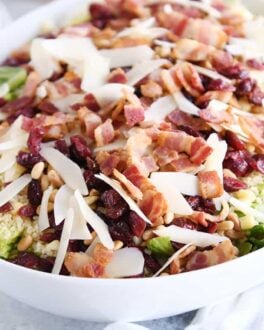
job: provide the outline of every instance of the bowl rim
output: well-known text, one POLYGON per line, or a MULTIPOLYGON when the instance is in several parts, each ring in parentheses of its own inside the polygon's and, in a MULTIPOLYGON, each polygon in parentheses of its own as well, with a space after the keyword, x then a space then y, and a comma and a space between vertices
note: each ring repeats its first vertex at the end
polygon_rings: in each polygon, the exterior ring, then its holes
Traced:
MULTIPOLYGON (((87 285, 91 283, 104 285, 110 283, 116 285, 127 285, 127 283, 136 283, 140 285, 147 283, 162 283, 179 279, 192 277, 196 275, 197 277, 203 274, 214 273, 219 270, 225 270, 226 267, 229 272, 233 272, 230 270, 240 263, 246 264, 258 256, 264 255, 264 248, 262 248, 249 254, 226 262, 209 267, 173 275, 157 277, 133 278, 87 278, 53 274, 27 268, 23 266, 17 265, 3 259, 0 259, 0 269, 4 267, 14 272, 18 272, 22 273, 26 276, 34 275, 46 280, 51 279, 49 280, 60 281, 66 283, 87 283, 87 285)), ((56 12, 59 12, 58 8, 62 8, 62 1, 56 0, 49 3, 45 4, 23 15, 9 24, 0 31, 0 39, 10 32, 12 33, 12 29, 18 25, 18 26, 22 24, 33 16, 36 16, 41 13, 46 12, 52 9, 56 12)), ((76 6, 87 3, 92 2, 92 0, 67 0, 67 5, 72 4, 70 5, 76 4, 76 6)), ((96 2, 100 2, 103 0, 94 0, 96 2)), ((20 43, 19 41, 16 46, 19 47, 20 43)), ((38 22, 39 27, 42 22, 38 22)))

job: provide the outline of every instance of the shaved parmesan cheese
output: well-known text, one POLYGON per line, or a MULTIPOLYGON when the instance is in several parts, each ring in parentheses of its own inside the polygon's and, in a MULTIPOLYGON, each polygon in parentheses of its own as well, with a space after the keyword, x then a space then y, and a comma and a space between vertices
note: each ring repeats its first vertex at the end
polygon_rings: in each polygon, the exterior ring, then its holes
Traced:
POLYGON ((116 35, 117 38, 129 36, 130 37, 138 38, 140 37, 152 40, 153 39, 157 38, 166 34, 168 31, 167 29, 159 27, 146 28, 142 26, 140 26, 136 25, 138 26, 129 27, 124 29, 116 35))
POLYGON ((77 103, 81 103, 83 101, 84 97, 84 95, 82 94, 71 94, 69 95, 59 99, 53 100, 52 103, 62 112, 68 113, 69 112, 73 112, 73 110, 71 108, 72 105, 77 103))
POLYGON ((64 185, 60 187, 55 196, 54 205, 54 212, 55 224, 58 225, 65 219, 67 211, 69 207, 69 204, 70 200, 74 193, 74 191, 66 185, 64 185))
POLYGON ((156 25, 156 21, 155 17, 149 17, 151 18, 143 19, 134 19, 131 21, 131 25, 134 26, 138 26, 144 28, 150 28, 155 26, 156 25))
POLYGON ((115 250, 112 259, 107 265, 105 269, 105 273, 107 277, 114 278, 120 278, 139 275, 143 272, 144 264, 144 258, 142 252, 137 248, 132 248, 127 247, 116 251, 115 250))
POLYGON ((67 212, 66 218, 65 219, 63 228, 60 240, 60 243, 55 262, 52 271, 53 274, 59 274, 61 270, 66 255, 69 242, 72 229, 74 216, 74 212, 72 208, 70 208, 67 212))
POLYGON ((177 104, 174 99, 171 95, 169 95, 160 98, 152 103, 149 108, 145 111, 145 122, 149 121, 153 121, 157 123, 159 123, 163 121, 171 112, 177 108, 177 104))
POLYGON ((138 46, 122 48, 104 49, 99 51, 100 54, 110 60, 110 68, 125 67, 133 66, 136 63, 142 61, 146 61, 150 60, 153 56, 154 52, 149 46, 145 45, 140 45, 138 46))
POLYGON ((94 150, 94 152, 103 151, 111 151, 124 148, 126 144, 127 141, 125 139, 121 139, 121 138, 113 142, 100 147, 96 147, 94 150))
POLYGON ((103 86, 99 88, 92 91, 92 93, 96 99, 96 100, 100 106, 102 108, 108 105, 117 103, 123 96, 124 98, 124 91, 128 90, 127 91, 132 93, 134 92, 134 88, 123 84, 115 83, 109 83, 111 84, 106 84, 103 86))
POLYGON ((138 82, 151 73, 164 65, 168 64, 169 62, 168 60, 164 59, 155 59, 157 60, 142 61, 139 63, 135 64, 135 65, 131 70, 126 73, 127 79, 128 79, 127 84, 131 86, 135 85, 138 82))
POLYGON ((73 208, 74 212, 74 217, 72 230, 70 238, 74 240, 83 240, 90 239, 93 237, 92 236, 87 226, 87 223, 85 219, 80 210, 79 204, 76 199, 73 195, 70 200, 70 206, 73 208))
POLYGON ((85 252, 88 255, 92 257, 94 252, 95 246, 96 248, 97 243, 100 243, 100 240, 98 236, 92 241, 92 242, 89 246, 85 252))
POLYGON ((0 173, 3 173, 12 167, 16 162, 16 156, 20 148, 18 149, 13 149, 8 151, 4 153, 3 154, 0 160, 0 173))
POLYGON ((38 227, 40 232, 50 227, 48 213, 48 202, 53 189, 52 188, 51 186, 44 191, 40 207, 40 211, 38 221, 38 227))
POLYGON ((174 225, 170 225, 172 226, 165 227, 161 229, 154 230, 155 234, 161 237, 169 237, 172 241, 183 244, 188 244, 190 243, 195 245, 199 247, 206 247, 217 244, 223 241, 228 239, 227 237, 221 236, 217 234, 210 234, 193 230, 188 229, 179 227, 174 225))
POLYGON ((200 109, 190 101, 179 91, 178 91, 174 93, 173 96, 178 106, 179 110, 189 114, 199 116, 199 113, 200 109))
POLYGON ((103 181, 109 185, 120 194, 120 195, 127 203, 132 211, 133 211, 137 214, 146 222, 150 224, 152 223, 150 221, 140 209, 134 201, 127 193, 122 187, 119 182, 115 180, 108 177, 101 173, 102 174, 97 174, 94 176, 103 181))
POLYGON ((189 173, 179 172, 153 172, 151 175, 151 179, 154 184, 160 182, 164 183, 165 184, 172 185, 181 193, 188 196, 194 196, 199 195, 198 182, 198 178, 194 175, 189 173))
POLYGON ((87 195, 88 191, 82 172, 79 166, 63 154, 57 150, 51 147, 44 147, 42 144, 42 148, 40 152, 41 156, 55 169, 62 178, 67 185, 74 190, 79 189, 82 194, 87 195))
POLYGON ((171 262, 175 259, 181 254, 188 248, 193 245, 191 244, 193 243, 190 243, 186 245, 181 248, 174 253, 167 261, 153 276, 154 277, 156 277, 171 264, 171 262))
POLYGON ((80 190, 76 190, 74 194, 75 197, 80 209, 80 211, 82 215, 85 219, 93 228, 97 234, 101 242, 105 247, 109 249, 113 249, 114 245, 113 241, 109 233, 108 228, 104 221, 88 206, 84 199, 79 191, 80 190))
POLYGON ((19 136, 11 140, 4 142, 0 143, 0 152, 1 152, 13 149, 18 147, 22 147, 25 146, 28 139, 28 134, 25 133, 25 134, 19 136))
POLYGON ((194 212, 190 206, 186 200, 176 187, 175 187, 173 183, 168 183, 168 180, 163 180, 161 177, 157 176, 153 176, 155 177, 151 177, 151 181, 155 186, 160 193, 162 193, 168 205, 169 209, 169 211, 173 212, 174 214, 183 215, 190 215, 194 212))
POLYGON ((8 202, 13 198, 30 183, 31 179, 32 179, 30 175, 28 174, 26 174, 9 184, 2 190, 0 192, 0 207, 7 203, 8 202))
POLYGON ((160 40, 154 40, 154 44, 160 46, 170 48, 174 48, 176 44, 171 42, 160 40))
POLYGON ((247 204, 233 197, 230 197, 229 202, 232 205, 238 210, 242 212, 246 215, 250 215, 258 219, 263 221, 264 217, 264 212, 259 211, 255 209, 254 209, 247 204))

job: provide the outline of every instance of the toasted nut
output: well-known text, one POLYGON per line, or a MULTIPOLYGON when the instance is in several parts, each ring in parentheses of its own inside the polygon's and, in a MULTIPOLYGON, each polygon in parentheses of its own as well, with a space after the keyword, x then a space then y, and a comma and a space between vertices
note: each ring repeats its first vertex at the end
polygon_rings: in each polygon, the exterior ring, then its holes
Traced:
POLYGON ((224 221, 217 224, 217 231, 221 231, 232 230, 234 227, 234 223, 231 221, 224 221))
POLYGON ((31 176, 32 178, 38 180, 41 176, 45 167, 45 166, 44 162, 37 162, 39 163, 35 164, 33 168, 32 167, 31 176))
POLYGON ((91 189, 89 196, 99 196, 99 192, 95 189, 91 189))
POLYGON ((158 226, 154 229, 160 230, 165 228, 165 226, 164 225, 160 225, 158 226))
POLYGON ((39 215, 40 213, 40 206, 38 206, 36 210, 36 214, 39 215))
POLYGON ((173 212, 170 212, 170 211, 166 213, 164 217, 164 222, 165 224, 169 224, 173 221, 174 217, 174 216, 173 212))
POLYGON ((161 277, 165 276, 169 276, 170 274, 166 272, 162 272, 159 276, 161 277))
POLYGON ((234 228, 237 232, 238 231, 242 228, 241 227, 240 221, 236 213, 232 212, 230 214, 229 212, 228 219, 228 220, 232 221, 234 224, 234 228))
POLYGON ((241 239, 245 237, 246 235, 245 233, 241 231, 239 232, 233 230, 229 230, 225 232, 225 235, 230 238, 235 239, 241 239))
POLYGON ((84 240, 84 244, 88 246, 91 244, 96 237, 97 235, 95 231, 94 230, 91 234, 92 238, 90 239, 84 240))
POLYGON ((58 191, 57 189, 54 189, 51 194, 49 199, 52 203, 53 202, 55 201, 55 197, 58 191))
POLYGON ((114 250, 118 250, 122 248, 123 246, 123 242, 119 240, 115 240, 117 241, 114 241, 114 250))
POLYGON ((49 184, 48 176, 46 175, 42 175, 40 180, 41 182, 41 187, 44 192, 47 188, 48 188, 49 184))
POLYGON ((52 202, 48 202, 48 207, 47 208, 48 212, 49 212, 53 211, 54 207, 54 204, 52 202))
POLYGON ((62 186, 63 185, 63 181, 62 180, 58 174, 55 170, 50 170, 48 173, 48 178, 50 182, 53 186, 53 187, 58 188, 62 186))
POLYGON ((143 238, 142 236, 143 240, 145 240, 146 241, 154 237, 154 235, 153 231, 149 229, 150 230, 146 230, 143 234, 143 238))
POLYGON ((22 237, 17 246, 18 251, 26 251, 31 245, 33 241, 33 238, 29 235, 24 237, 22 237))
POLYGON ((139 237, 133 236, 133 241, 136 245, 140 245, 142 243, 142 239, 139 237))
POLYGON ((90 205, 94 203, 98 200, 99 197, 97 196, 88 196, 86 197, 85 198, 85 199, 88 205, 90 205))

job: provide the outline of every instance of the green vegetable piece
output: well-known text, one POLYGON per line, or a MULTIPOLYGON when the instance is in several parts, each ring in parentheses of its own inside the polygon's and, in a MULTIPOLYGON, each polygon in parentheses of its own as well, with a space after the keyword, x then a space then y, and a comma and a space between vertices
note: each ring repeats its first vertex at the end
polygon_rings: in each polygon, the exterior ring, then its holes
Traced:
POLYGON ((249 233, 249 241, 254 245, 259 248, 264 247, 264 224, 261 224, 257 225, 252 228, 251 229, 249 233))
POLYGON ((251 252, 253 246, 252 245, 250 242, 244 241, 246 242, 242 242, 237 245, 237 246, 239 250, 239 255, 242 256, 243 256, 251 252))
POLYGON ((0 88, 5 84, 7 84, 9 88, 9 91, 7 91, 7 93, 15 90, 19 87, 24 84, 27 77, 27 73, 25 69, 21 68, 13 67, 4 66, 6 67, 0 67, 0 88))
POLYGON ((13 227, 7 228, 3 223, 3 227, 0 227, 0 258, 4 258, 5 259, 9 258, 10 254, 14 248, 22 233, 22 232, 17 230, 17 228, 13 227))
POLYGON ((147 246, 147 248, 153 253, 162 256, 169 256, 173 254, 174 253, 174 249, 173 248, 169 237, 156 237, 158 238, 154 238, 148 241, 147 246))

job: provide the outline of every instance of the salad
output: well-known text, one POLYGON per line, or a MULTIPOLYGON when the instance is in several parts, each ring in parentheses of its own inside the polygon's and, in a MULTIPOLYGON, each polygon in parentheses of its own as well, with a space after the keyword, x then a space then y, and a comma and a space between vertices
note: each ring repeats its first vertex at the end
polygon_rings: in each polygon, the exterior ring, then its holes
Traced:
POLYGON ((90 4, 82 17, 63 27, 44 28, 37 37, 11 54, 0 67, 0 258, 25 267, 55 274, 94 278, 121 278, 163 276, 181 273, 220 264, 264 247, 264 79, 263 18, 255 17, 237 2, 225 3, 219 0, 107 0, 90 4))

